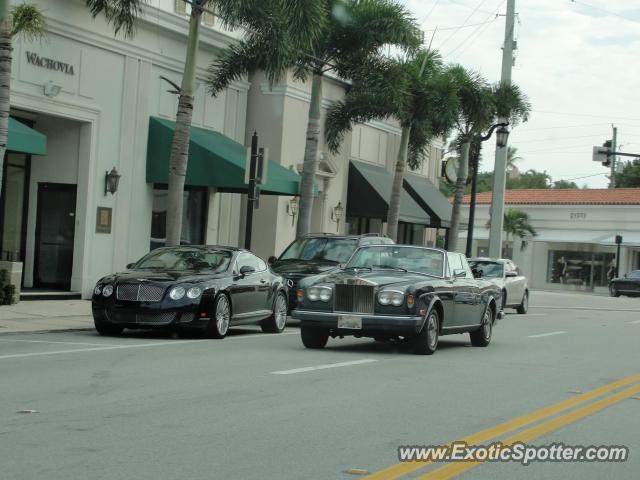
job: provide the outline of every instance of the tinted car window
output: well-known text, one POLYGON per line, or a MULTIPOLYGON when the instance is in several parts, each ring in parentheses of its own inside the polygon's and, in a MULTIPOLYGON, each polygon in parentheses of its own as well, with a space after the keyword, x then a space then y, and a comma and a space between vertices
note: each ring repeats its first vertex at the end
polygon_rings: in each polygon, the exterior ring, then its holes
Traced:
POLYGON ((217 272, 223 272, 227 270, 232 256, 231 252, 226 250, 193 248, 185 247, 169 248, 168 250, 163 248, 152 251, 136 263, 134 268, 139 269, 151 269, 180 271, 193 270, 201 270, 217 272))
POLYGON ((340 238, 326 238, 304 238, 294 241, 281 256, 279 260, 308 260, 328 261, 338 263, 346 262, 350 257, 358 245, 358 239, 340 238))
POLYGON ((247 252, 243 252, 238 255, 237 262, 237 271, 239 272, 241 268, 245 266, 249 266, 253 268, 256 272, 261 271, 266 269, 266 266, 262 260, 254 255, 247 252))
POLYGON ((471 266, 475 269, 481 272, 483 278, 502 278, 504 269, 503 264, 497 262, 483 261, 471 261, 471 266))

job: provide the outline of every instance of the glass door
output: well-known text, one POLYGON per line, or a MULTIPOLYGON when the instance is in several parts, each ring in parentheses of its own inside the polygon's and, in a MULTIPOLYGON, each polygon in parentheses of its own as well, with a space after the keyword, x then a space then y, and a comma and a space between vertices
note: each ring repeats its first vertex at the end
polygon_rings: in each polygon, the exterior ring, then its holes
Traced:
POLYGON ((0 200, 0 260, 24 262, 25 252, 26 216, 28 199, 29 163, 28 155, 20 153, 8 152, 5 157, 2 181, 2 194, 0 200))

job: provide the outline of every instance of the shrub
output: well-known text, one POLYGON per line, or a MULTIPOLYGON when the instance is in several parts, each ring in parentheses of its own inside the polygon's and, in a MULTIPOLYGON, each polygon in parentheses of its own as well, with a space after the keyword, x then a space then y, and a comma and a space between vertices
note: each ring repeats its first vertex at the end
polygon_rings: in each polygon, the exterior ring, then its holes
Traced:
POLYGON ((15 297, 15 286, 9 283, 10 281, 9 273, 5 270, 0 270, 0 305, 10 305, 14 303, 15 297))

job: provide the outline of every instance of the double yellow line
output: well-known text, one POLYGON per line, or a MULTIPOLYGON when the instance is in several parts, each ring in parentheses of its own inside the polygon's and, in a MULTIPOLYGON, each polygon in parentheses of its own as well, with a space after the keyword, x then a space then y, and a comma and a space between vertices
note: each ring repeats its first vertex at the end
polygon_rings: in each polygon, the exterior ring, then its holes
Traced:
MULTIPOLYGON (((513 431, 527 426, 604 395, 609 394, 620 388, 640 382, 640 374, 635 374, 598 388, 563 401, 543 408, 481 431, 460 440, 470 445, 474 445, 484 443, 513 431)), ((631 387, 560 416, 548 420, 526 430, 520 432, 502 441, 505 446, 520 442, 524 443, 551 432, 619 402, 640 393, 640 384, 631 387)), ((364 480, 393 480, 420 469, 434 462, 425 461, 421 462, 408 462, 396 464, 365 477, 364 480)), ((473 461, 467 461, 447 464, 420 477, 419 480, 436 479, 449 479, 477 466, 481 462, 473 461)))

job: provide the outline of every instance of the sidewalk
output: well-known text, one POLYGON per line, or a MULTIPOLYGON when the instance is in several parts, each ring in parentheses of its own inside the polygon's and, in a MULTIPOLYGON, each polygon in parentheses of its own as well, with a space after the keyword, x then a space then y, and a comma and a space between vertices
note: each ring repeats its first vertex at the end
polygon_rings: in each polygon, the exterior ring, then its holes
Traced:
POLYGON ((14 305, 0 306, 0 334, 59 330, 88 329, 93 328, 93 320, 91 314, 91 302, 86 300, 35 300, 31 301, 23 301, 14 305))

